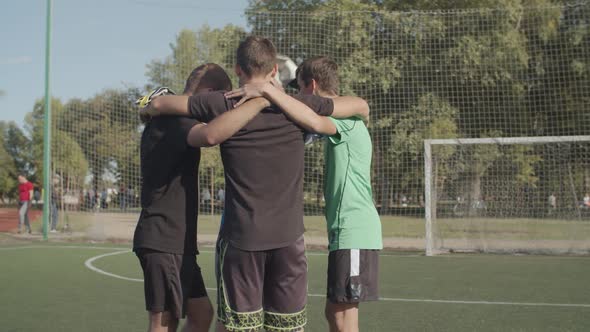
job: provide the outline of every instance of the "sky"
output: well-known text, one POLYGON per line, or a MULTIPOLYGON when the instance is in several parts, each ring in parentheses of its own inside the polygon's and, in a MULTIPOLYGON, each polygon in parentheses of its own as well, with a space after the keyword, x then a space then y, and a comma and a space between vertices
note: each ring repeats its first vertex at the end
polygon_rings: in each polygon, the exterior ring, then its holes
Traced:
MULTIPOLYGON (((171 53, 169 44, 174 41, 177 34, 183 28, 196 30, 205 23, 214 28, 230 24, 245 26, 246 22, 243 14, 248 0, 217 0, 212 2, 195 0, 103 0, 99 1, 85 0, 53 0, 53 18, 51 52, 51 95, 65 101, 73 97, 88 98, 107 88, 122 88, 126 86, 143 86, 146 82, 146 65, 153 59, 163 58, 171 53)), ((0 121, 14 121, 22 127, 26 113, 31 111, 36 100, 44 96, 45 53, 46 0, 19 0, 4 4, 0 13, 0 90, 4 92, 0 97, 0 121)))

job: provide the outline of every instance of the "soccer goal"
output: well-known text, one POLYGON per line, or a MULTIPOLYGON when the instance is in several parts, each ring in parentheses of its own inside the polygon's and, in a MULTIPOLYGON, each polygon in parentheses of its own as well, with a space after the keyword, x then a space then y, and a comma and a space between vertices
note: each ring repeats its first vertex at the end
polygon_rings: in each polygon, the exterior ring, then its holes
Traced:
POLYGON ((429 256, 447 252, 479 252, 572 254, 590 253, 590 198, 588 192, 590 184, 590 136, 556 136, 552 137, 530 137, 451 139, 432 139, 424 140, 426 254, 429 256))

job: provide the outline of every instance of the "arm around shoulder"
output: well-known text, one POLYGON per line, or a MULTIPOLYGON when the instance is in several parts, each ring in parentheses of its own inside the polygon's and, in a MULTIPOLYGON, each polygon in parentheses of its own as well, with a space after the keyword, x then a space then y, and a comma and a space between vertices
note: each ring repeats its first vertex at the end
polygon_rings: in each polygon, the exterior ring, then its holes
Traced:
POLYGON ((231 137, 242 128, 258 114, 262 110, 271 104, 264 98, 255 98, 230 111, 224 113, 214 119, 208 124, 199 124, 194 126, 189 133, 187 137, 187 142, 190 146, 197 147, 208 147, 220 144, 231 137))
POLYGON ((169 115, 190 116, 188 105, 189 96, 161 96, 154 99, 147 108, 147 113, 152 116, 165 115, 169 115))
POLYGON ((335 118, 347 118, 355 116, 360 117, 367 120, 370 112, 368 103, 363 99, 359 97, 347 96, 341 96, 333 98, 334 102, 334 111, 332 115, 335 118))

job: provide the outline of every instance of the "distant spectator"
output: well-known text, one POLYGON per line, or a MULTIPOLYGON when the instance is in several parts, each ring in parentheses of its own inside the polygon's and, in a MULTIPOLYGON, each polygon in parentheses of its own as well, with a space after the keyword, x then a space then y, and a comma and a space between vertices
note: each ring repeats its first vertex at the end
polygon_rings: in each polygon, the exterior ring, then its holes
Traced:
POLYGON ((590 208, 590 194, 588 193, 586 193, 583 199, 583 203, 584 207, 589 208, 590 208))
POLYGON ((95 206, 96 194, 94 189, 92 188, 90 188, 87 192, 87 206, 89 210, 93 210, 95 206))
POLYGON ((119 196, 120 206, 121 211, 126 211, 127 207, 127 191, 125 186, 121 184, 120 189, 118 195, 119 196))
POLYGON ((100 200, 101 208, 106 209, 108 208, 107 199, 108 196, 107 189, 103 189, 101 192, 100 200))
POLYGON ((51 191, 51 205, 50 203, 51 211, 51 227, 50 232, 53 233, 57 232, 58 212, 59 197, 58 195, 57 188, 58 180, 54 180, 51 191))
POLYGON ((19 216, 18 233, 21 234, 23 222, 26 227, 28 233, 31 234, 31 228, 28 213, 33 195, 33 190, 34 188, 32 183, 28 181, 24 175, 19 175, 18 177, 19 187, 18 185, 19 195, 19 216))
POLYGON ((211 199, 211 195, 210 191, 206 188, 205 187, 202 191, 201 195, 203 204, 207 204, 211 199))
POLYGON ((552 192, 548 198, 548 202, 549 214, 553 214, 555 211, 557 206, 556 201, 556 197, 553 192, 552 192))
POLYGON ((135 194, 134 190, 130 184, 127 188, 127 204, 129 208, 131 208, 135 206, 135 194))
POLYGON ((38 189, 34 189, 33 194, 33 201, 32 199, 33 204, 35 207, 40 203, 41 199, 41 191, 38 189))
POLYGON ((218 190, 217 197, 219 201, 221 206, 223 207, 225 199, 225 190, 222 188, 221 188, 218 190))

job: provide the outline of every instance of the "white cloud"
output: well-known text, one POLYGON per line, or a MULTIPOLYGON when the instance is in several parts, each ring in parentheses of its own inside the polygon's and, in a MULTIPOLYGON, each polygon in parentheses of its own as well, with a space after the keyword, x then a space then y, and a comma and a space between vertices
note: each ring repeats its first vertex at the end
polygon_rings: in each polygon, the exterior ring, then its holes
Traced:
POLYGON ((9 57, 0 57, 0 65, 12 65, 27 64, 32 62, 32 58, 33 57, 24 55, 25 56, 9 57))

